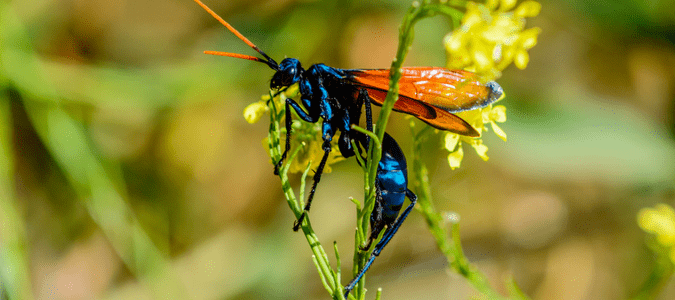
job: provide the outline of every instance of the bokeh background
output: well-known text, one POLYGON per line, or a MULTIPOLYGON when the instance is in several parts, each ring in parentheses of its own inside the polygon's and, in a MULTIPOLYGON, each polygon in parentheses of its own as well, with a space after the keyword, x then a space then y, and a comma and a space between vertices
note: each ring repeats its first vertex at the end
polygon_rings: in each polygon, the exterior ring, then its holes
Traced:
MULTIPOLYGON (((266 118, 251 126, 242 117, 243 108, 267 92, 272 71, 261 63, 201 54, 204 49, 256 54, 192 1, 25 0, 0 2, 0 58, 2 177, 0 249, 5 260, 4 274, 27 274, 31 286, 14 286, 15 281, 3 280, 2 287, 41 299, 327 299, 303 235, 291 231, 293 219, 262 143, 268 128, 266 118)), ((505 143, 489 132, 485 140, 490 158, 486 163, 466 147, 462 168, 450 171, 440 137, 429 142, 425 150, 436 205, 441 210, 461 215, 461 235, 466 255, 488 276, 494 288, 503 292, 503 279, 512 275, 525 293, 535 299, 627 299, 636 293, 657 264, 635 219, 638 209, 660 203, 674 204, 675 168, 675 4, 668 0, 624 1, 542 1, 542 12, 527 25, 543 28, 537 46, 530 51, 530 65, 523 71, 510 66, 499 81, 506 92, 507 122, 502 126, 510 139, 505 143)), ((411 1, 205 1, 213 9, 273 58, 297 57, 307 66, 321 62, 339 68, 387 68, 394 56, 398 40, 398 26, 411 1)), ((465 299, 476 294, 461 276, 450 273, 420 215, 414 212, 371 269, 367 283, 371 292, 382 286, 384 299, 465 299)), ((350 279, 355 209, 348 197, 362 198, 362 172, 353 160, 338 163, 321 181, 310 216, 317 233, 334 263, 331 242, 337 241, 343 260, 343 283, 350 279)), ((437 17, 420 22, 406 66, 444 66, 446 57, 441 39, 450 31, 449 19, 437 17)), ((388 129, 407 153, 411 147, 407 118, 395 113, 388 129)), ((659 299, 675 298, 675 283, 668 283, 659 299)))

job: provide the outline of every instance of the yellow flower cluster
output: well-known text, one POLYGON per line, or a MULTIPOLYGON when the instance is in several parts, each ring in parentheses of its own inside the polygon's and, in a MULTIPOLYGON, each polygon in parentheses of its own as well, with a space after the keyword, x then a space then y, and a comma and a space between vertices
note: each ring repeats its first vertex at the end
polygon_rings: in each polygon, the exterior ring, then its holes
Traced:
POLYGON ((461 22, 461 26, 445 37, 445 45, 448 57, 447 68, 452 69, 463 69, 479 74, 484 81, 495 80, 501 76, 501 71, 513 62, 518 68, 523 69, 527 66, 529 59, 528 50, 535 46, 541 29, 536 27, 525 30, 525 18, 533 17, 539 14, 542 6, 537 2, 528 0, 515 7, 517 0, 488 0, 485 5, 472 2, 468 2, 466 12, 461 22))
MULTIPOLYGON (((315 171, 318 167, 324 154, 322 147, 323 141, 321 138, 321 126, 322 122, 310 123, 299 120, 294 120, 292 124, 293 136, 292 143, 292 147, 302 147, 296 158, 292 163, 289 169, 289 173, 299 173, 304 171, 308 163, 311 163, 311 169, 315 171)), ((332 170, 330 166, 334 163, 341 161, 345 159, 342 155, 336 142, 331 144, 331 153, 330 151, 323 173, 330 173, 332 170)))
MULTIPOLYGON (((243 113, 244 117, 248 123, 253 124, 257 122, 261 119, 264 114, 269 113, 269 104, 271 97, 269 94, 262 96, 260 101, 252 103, 245 108, 243 113)), ((286 89, 285 91, 278 94, 274 99, 274 103, 277 108, 283 109, 285 104, 282 98, 293 98, 299 95, 299 84, 294 84, 286 89)))
MULTIPOLYGON (((505 132, 495 123, 502 123, 506 121, 506 108, 501 105, 496 106, 490 105, 484 108, 457 113, 458 116, 465 120, 481 133, 488 130, 487 125, 491 125, 492 129, 502 140, 506 141, 507 137, 505 132)), ((483 142, 481 138, 474 138, 460 135, 448 132, 445 135, 445 147, 450 153, 448 156, 448 162, 452 170, 459 168, 464 154, 462 144, 466 143, 472 146, 480 157, 486 161, 490 158, 486 154, 488 147, 483 142)), ((505 97, 502 96, 498 101, 505 97)))
POLYGON ((668 256, 673 263, 675 263, 675 212, 672 207, 665 204, 659 204, 652 208, 643 208, 638 214, 638 225, 645 231, 654 234, 659 247, 667 252, 668 256))
MULTIPOLYGON (((289 173, 298 173, 303 172, 309 163, 311 163, 311 169, 316 170, 324 153, 322 148, 321 129, 321 122, 311 123, 305 122, 298 120, 293 120, 292 125, 293 134, 292 145, 292 149, 302 147, 296 158, 292 163, 289 169, 289 173)), ((296 98, 299 94, 299 88, 298 84, 294 84, 274 98, 274 102, 270 101, 270 95, 266 95, 262 96, 260 101, 251 104, 246 107, 243 114, 246 121, 252 124, 257 122, 266 114, 270 112, 269 106, 272 102, 279 111, 285 109, 285 98, 296 98)), ((332 170, 330 166, 333 163, 344 160, 339 150, 338 144, 333 143, 332 148, 324 168, 324 173, 330 173, 332 170)), ((267 148, 269 139, 265 138, 263 142, 264 147, 267 148)), ((282 129, 282 136, 285 137, 285 128, 282 129)), ((284 121, 279 120, 283 127, 284 121)))
POLYGON ((269 112, 269 108, 266 104, 266 100, 262 100, 257 102, 252 103, 244 109, 244 117, 247 122, 251 124, 257 123, 261 119, 264 114, 269 112))
MULTIPOLYGON (((535 28, 525 29, 525 18, 537 16, 542 6, 534 1, 525 1, 516 7, 517 0, 488 0, 485 5, 472 2, 467 2, 467 9, 459 27, 445 37, 445 45, 448 56, 447 69, 464 69, 478 74, 484 82, 495 80, 501 76, 501 71, 513 62, 519 69, 524 69, 529 61, 528 50, 535 46, 541 29, 535 28)), ((506 122, 506 107, 490 105, 485 108, 457 113, 462 118, 468 122, 480 132, 487 131, 486 125, 490 124, 496 135, 506 142, 506 134, 496 123, 506 122)), ((481 138, 472 138, 451 133, 446 133, 445 140, 445 147, 449 152, 448 161, 451 168, 455 169, 460 166, 464 153, 462 146, 463 142, 471 145, 483 160, 488 160, 486 153, 488 149, 481 138)))

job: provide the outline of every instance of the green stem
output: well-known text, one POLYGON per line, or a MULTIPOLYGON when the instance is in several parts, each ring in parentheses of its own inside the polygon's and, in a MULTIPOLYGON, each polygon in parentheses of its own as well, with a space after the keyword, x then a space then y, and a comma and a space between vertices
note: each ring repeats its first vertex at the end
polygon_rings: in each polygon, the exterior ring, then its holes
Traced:
POLYGON ((450 269, 462 276, 482 294, 491 299, 506 299, 491 288, 485 276, 474 266, 467 259, 462 249, 458 222, 453 222, 451 228, 451 240, 448 236, 443 217, 436 210, 433 203, 429 181, 428 170, 421 157, 421 146, 431 130, 427 125, 417 134, 413 133, 414 138, 413 151, 413 180, 415 188, 418 194, 418 208, 424 217, 431 233, 436 241, 438 247, 446 258, 450 269))
POLYGON ((650 275, 633 299, 636 300, 641 300, 656 299, 660 294, 670 280, 675 270, 674 266, 667 254, 659 254, 657 263, 650 275))
MULTIPOLYGON (((399 95, 399 82, 402 76, 402 66, 409 51, 414 37, 414 27, 417 22, 425 18, 440 14, 450 16, 454 21, 463 14, 455 9, 446 5, 432 2, 426 0, 421 3, 415 0, 404 17, 403 21, 399 28, 399 42, 396 56, 391 65, 389 89, 381 110, 375 129, 377 140, 382 141, 387 126, 388 120, 399 95)), ((358 245, 365 245, 369 223, 369 218, 375 203, 375 179, 377 175, 377 167, 382 155, 382 146, 375 143, 376 139, 371 139, 364 179, 364 202, 363 209, 357 212, 357 230, 356 241, 353 271, 354 277, 362 269, 370 255, 370 252, 359 251, 358 245)), ((354 293, 357 299, 363 299, 365 295, 365 275, 355 288, 354 293)))
MULTIPOLYGON (((339 278, 339 273, 332 269, 327 255, 312 227, 309 216, 307 215, 301 226, 302 231, 310 247, 313 254, 313 260, 321 278, 324 287, 334 299, 344 299, 342 293, 342 287, 339 278)), ((276 107, 274 100, 270 100, 270 118, 269 143, 270 155, 273 162, 281 160, 282 150, 280 141, 282 136, 280 122, 284 115, 284 110, 276 107)), ((283 165, 279 173, 279 176, 284 194, 289 206, 294 213, 297 220, 303 212, 303 206, 296 197, 293 191, 289 180, 288 173, 289 168, 299 152, 300 148, 298 148, 287 158, 287 162, 283 165)), ((311 164, 308 164, 301 179, 301 190, 304 190, 306 176, 309 171, 311 164)), ((280 94, 282 102, 286 101, 284 93, 280 94)), ((338 256, 337 249, 336 247, 336 256, 338 256)))

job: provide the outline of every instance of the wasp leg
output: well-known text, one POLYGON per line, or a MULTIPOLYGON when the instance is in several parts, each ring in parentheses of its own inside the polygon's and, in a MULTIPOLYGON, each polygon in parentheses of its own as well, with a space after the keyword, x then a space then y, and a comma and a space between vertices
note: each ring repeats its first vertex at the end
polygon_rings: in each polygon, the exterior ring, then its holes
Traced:
POLYGON ((307 122, 314 123, 319 120, 319 115, 313 118, 310 114, 306 113, 302 109, 294 100, 290 99, 286 99, 285 117, 286 137, 286 142, 285 149, 280 159, 274 166, 274 174, 279 176, 279 171, 290 149, 291 143, 292 120, 291 116, 291 112, 290 108, 292 107, 296 112, 301 119, 307 122))
MULTIPOLYGON (((369 97, 367 89, 359 89, 359 94, 357 102, 358 103, 357 112, 358 112, 357 116, 360 116, 360 111, 364 103, 365 104, 366 124, 366 129, 371 132, 373 132, 373 128, 372 113, 370 97, 369 97)), ((357 141, 357 146, 361 146, 357 149, 354 149, 355 154, 359 154, 365 163, 366 159, 362 154, 361 147, 367 152, 369 148, 370 137, 359 132, 351 131, 351 138, 357 141)), ((359 122, 358 118, 354 121, 359 122)))
POLYGON ((313 177, 314 181, 307 201, 304 207, 302 215, 294 222, 293 230, 298 231, 311 206, 312 200, 314 196, 317 185, 320 181, 323 170, 327 161, 327 159, 331 150, 330 140, 324 140, 323 146, 324 154, 320 163, 313 177))
POLYGON ((349 293, 353 289, 373 263, 375 259, 380 253, 384 247, 388 244, 410 212, 416 203, 418 197, 411 191, 407 189, 406 194, 411 202, 410 204, 403 213, 396 221, 392 227, 387 229, 383 237, 380 241, 375 247, 369 259, 357 276, 345 287, 345 292, 344 297, 347 298, 349 293))

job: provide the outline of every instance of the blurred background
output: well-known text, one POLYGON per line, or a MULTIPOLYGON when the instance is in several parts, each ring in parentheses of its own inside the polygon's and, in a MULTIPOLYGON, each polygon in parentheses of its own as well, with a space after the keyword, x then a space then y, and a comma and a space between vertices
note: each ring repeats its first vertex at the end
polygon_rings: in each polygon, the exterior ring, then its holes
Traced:
MULTIPOLYGON (((243 119, 243 108, 267 93, 272 71, 262 63, 204 55, 203 49, 256 54, 191 0, 148 1, 58 0, 0 1, 0 78, 2 166, 1 190, 3 278, 4 297, 47 299, 327 299, 304 236, 291 230, 293 219, 262 143, 268 129, 267 117, 252 126, 243 119)), ((490 161, 484 162, 467 146, 461 169, 450 171, 441 137, 429 141, 426 149, 435 203, 440 210, 461 215, 461 236, 466 255, 487 275, 494 288, 505 293, 503 279, 510 275, 532 299, 625 299, 634 295, 658 265, 635 218, 639 209, 661 203, 674 204, 675 168, 675 4, 668 0, 566 1, 540 1, 543 11, 526 25, 543 28, 526 70, 509 67, 498 81, 506 92, 507 122, 501 125, 510 139, 505 143, 490 132, 485 136, 490 161)), ((412 1, 212 1, 205 3, 277 61, 289 56, 300 59, 305 67, 320 62, 339 68, 388 68, 396 52, 399 22, 412 1)), ((382 286, 384 299, 465 299, 477 295, 461 276, 450 273, 421 216, 414 211, 368 274, 369 299, 382 286)), ((353 159, 333 165, 333 172, 323 176, 309 216, 333 263, 332 241, 337 241, 343 264, 343 284, 350 280, 355 210, 348 197, 363 198, 362 172, 353 159)), ((406 66, 444 66, 446 59, 442 39, 451 29, 449 19, 438 17, 420 21, 406 66)), ((411 149, 407 118, 394 113, 388 129, 407 153, 411 149)), ((675 298, 675 284, 670 282, 658 299, 675 298)))

